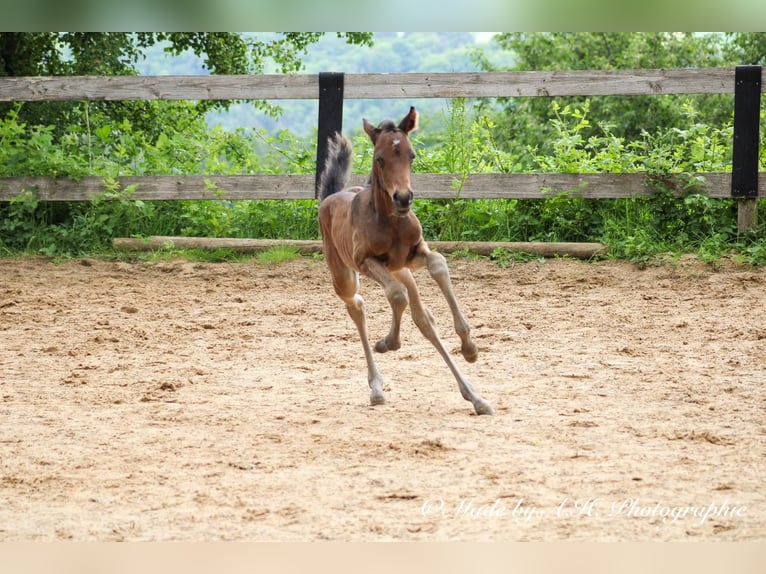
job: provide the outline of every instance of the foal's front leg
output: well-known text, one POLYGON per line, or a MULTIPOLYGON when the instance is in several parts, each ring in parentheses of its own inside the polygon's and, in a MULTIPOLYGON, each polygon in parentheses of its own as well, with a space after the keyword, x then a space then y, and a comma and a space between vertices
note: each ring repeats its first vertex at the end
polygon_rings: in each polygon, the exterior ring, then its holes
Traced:
MULTIPOLYGON (((348 313, 357 328, 363 348, 368 369, 368 382, 371 389, 370 401, 371 405, 385 404, 385 396, 383 390, 383 382, 374 360, 368 336, 363 298, 359 293, 359 282, 357 273, 348 268, 340 266, 332 255, 328 258, 328 262, 335 264, 332 268, 333 285, 337 295, 345 302, 348 313)), ((328 249, 327 253, 332 253, 328 249)))
MULTIPOLYGON (((363 347, 368 368, 368 380, 371 390, 370 402, 372 406, 385 404, 385 396, 383 390, 383 382, 373 358, 367 330, 363 298, 358 292, 359 287, 357 275, 353 273, 353 282, 339 280, 338 276, 344 274, 337 274, 334 278, 336 291, 345 302, 349 314, 357 327, 363 347)), ((394 316, 390 333, 386 338, 378 342, 375 349, 380 352, 397 349, 399 344, 399 327, 402 315, 408 304, 407 289, 389 273, 383 264, 374 259, 367 259, 360 266, 360 271, 365 275, 371 278, 383 287, 393 311, 394 316), (385 344, 385 348, 380 347, 385 344)))
POLYGON ((405 285, 408 292, 413 320, 425 338, 431 342, 448 366, 456 380, 462 397, 473 404, 475 411, 477 415, 493 414, 494 410, 488 401, 482 398, 454 363, 439 337, 437 328, 433 317, 421 301, 418 290, 410 270, 405 268, 396 273, 396 277, 405 285))
POLYGON ((453 317, 455 330, 461 340, 461 353, 468 362, 472 363, 476 361, 478 356, 478 348, 470 335, 470 327, 462 313, 454 293, 446 260, 440 253, 430 251, 425 244, 421 244, 419 252, 413 263, 412 268, 426 266, 431 276, 439 286, 450 308, 453 317))
POLYGON ((371 390, 370 401, 371 406, 380 405, 385 403, 385 396, 383 390, 383 382, 374 360, 369 342, 366 324, 366 320, 364 308, 364 301, 361 295, 357 293, 354 296, 346 300, 346 304, 348 312, 355 324, 359 333, 365 356, 368 368, 368 382, 371 390))

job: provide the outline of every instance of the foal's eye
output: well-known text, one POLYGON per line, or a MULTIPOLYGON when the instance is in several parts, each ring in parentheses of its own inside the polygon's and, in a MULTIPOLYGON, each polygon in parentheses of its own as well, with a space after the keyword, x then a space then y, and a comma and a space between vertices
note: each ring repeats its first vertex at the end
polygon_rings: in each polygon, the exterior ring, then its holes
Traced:
POLYGON ((381 166, 383 166, 384 162, 384 158, 381 156, 375 156, 374 160, 377 163, 381 166))

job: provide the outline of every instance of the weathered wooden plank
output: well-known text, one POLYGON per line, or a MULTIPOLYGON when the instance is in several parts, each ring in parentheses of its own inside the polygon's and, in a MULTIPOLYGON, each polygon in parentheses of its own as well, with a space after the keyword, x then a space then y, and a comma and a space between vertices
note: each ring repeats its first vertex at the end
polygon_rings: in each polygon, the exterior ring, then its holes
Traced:
MULTIPOLYGON (((169 245, 176 249, 228 249, 239 252, 248 253, 260 252, 278 246, 291 247, 304 254, 318 253, 322 251, 322 241, 306 240, 287 240, 189 237, 153 236, 145 239, 137 238, 115 238, 112 243, 116 249, 146 251, 167 249, 169 245)), ((526 252, 544 257, 567 256, 587 259, 608 253, 608 246, 598 243, 522 242, 457 242, 431 241, 428 245, 433 249, 443 253, 451 253, 464 250, 481 255, 489 256, 497 249, 505 249, 515 252, 526 252)))
MULTIPOLYGON (((413 187, 418 198, 507 199, 530 199, 549 198, 565 192, 572 197, 589 198, 626 198, 654 193, 655 189, 648 184, 648 178, 658 182, 658 176, 651 176, 645 173, 593 173, 583 174, 561 173, 527 174, 468 174, 458 194, 456 188, 459 176, 448 174, 412 174, 413 187)), ((730 174, 724 173, 699 174, 704 181, 700 181, 695 189, 712 197, 730 197, 730 174)), ((664 187, 673 191, 675 195, 682 196, 686 191, 681 181, 666 176, 662 182, 664 187)), ((766 195, 766 184, 760 188, 760 193, 766 195)))
POLYGON ((448 241, 432 241, 428 243, 431 248, 443 253, 452 253, 465 250, 480 255, 488 256, 494 254, 499 248, 513 252, 522 252, 529 253, 543 257, 557 257, 566 256, 584 259, 588 259, 601 255, 606 255, 609 251, 609 247, 604 244, 592 242, 508 242, 448 241))
MULTIPOLYGON (((248 199, 314 199, 313 175, 236 175, 232 176, 135 176, 118 178, 121 190, 135 185, 131 198, 146 200, 223 199, 227 200, 248 199)), ((105 193, 102 177, 84 177, 76 181, 65 178, 26 177, 21 178, 0 178, 0 200, 9 200, 25 189, 36 189, 38 199, 46 201, 73 201, 90 200, 105 193)))
POLYGON ((757 230, 758 222, 758 199, 756 198, 746 197, 748 198, 738 198, 737 202, 738 220, 738 232, 752 232, 757 230))
MULTIPOLYGON (((411 177, 417 199, 532 199, 549 198, 560 193, 568 193, 571 197, 594 198, 627 198, 653 193, 654 187, 647 185, 647 176, 660 182, 660 176, 648 176, 644 173, 608 174, 472 174, 467 177, 459 194, 454 186, 459 177, 452 174, 416 174, 411 177)), ((314 199, 314 175, 236 175, 232 176, 142 176, 118 178, 121 189, 136 186, 131 198, 146 200, 220 199, 225 200, 260 199, 314 199)), ((0 201, 10 201, 25 189, 35 189, 38 200, 49 201, 81 201, 104 195, 105 188, 100 177, 85 177, 76 181, 65 178, 19 177, 15 178, 0 178, 0 201)), ((725 173, 697 174, 705 180, 694 190, 715 198, 730 197, 731 174, 725 173)), ((669 177, 663 177, 661 183, 680 197, 685 192, 683 184, 669 177)), ((766 197, 766 174, 759 179, 759 197, 766 197)), ((352 177, 352 185, 363 185, 368 176, 357 174, 352 177)))
POLYGON ((247 253, 257 253, 275 247, 291 247, 303 254, 322 253, 322 242, 317 240, 260 239, 234 238, 181 237, 173 236, 151 236, 146 238, 113 238, 113 246, 117 249, 139 251, 152 251, 170 248, 177 249, 227 249, 238 252, 247 253))
POLYGON ((462 73, 432 73, 346 75, 346 98, 425 98, 440 97, 447 98, 460 97, 473 98, 484 97, 649 95, 734 93, 734 68, 711 68, 705 69, 557 71, 462 73))
MULTIPOLYGON (((351 74, 345 75, 345 95, 346 99, 389 98, 564 96, 641 95, 716 93, 734 93, 734 68, 702 68, 696 69, 554 71, 453 73, 351 74)), ((109 100, 151 100, 318 99, 318 74, 299 74, 287 75, 265 74, 258 75, 156 76, 92 76, 0 77, 0 101, 109 100)))
POLYGON ((285 99, 318 99, 318 75, 288 75, 210 75, 188 76, 66 76, 44 77, 0 77, 0 101, 109 100, 194 100, 285 99))

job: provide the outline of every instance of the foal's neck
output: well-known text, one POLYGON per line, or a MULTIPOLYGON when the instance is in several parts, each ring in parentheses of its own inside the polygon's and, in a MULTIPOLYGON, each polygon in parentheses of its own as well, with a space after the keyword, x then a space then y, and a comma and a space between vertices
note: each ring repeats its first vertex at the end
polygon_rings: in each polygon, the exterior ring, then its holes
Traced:
POLYGON ((382 217, 387 219, 391 219, 395 218, 394 213, 393 202, 388 192, 382 184, 373 170, 370 180, 370 191, 372 198, 372 206, 378 217, 382 217))

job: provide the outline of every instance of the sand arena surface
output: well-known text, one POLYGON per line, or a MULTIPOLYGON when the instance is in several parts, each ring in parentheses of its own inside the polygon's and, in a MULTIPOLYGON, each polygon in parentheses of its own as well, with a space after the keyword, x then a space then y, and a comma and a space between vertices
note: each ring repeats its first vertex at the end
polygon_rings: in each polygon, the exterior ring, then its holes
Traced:
MULTIPOLYGON (((718 271, 692 261, 643 270, 627 263, 553 260, 515 264, 504 269, 489 261, 450 260, 454 286, 481 352, 475 365, 463 362, 445 302, 425 271, 416 274, 423 296, 461 370, 497 411, 495 417, 476 417, 441 359, 406 315, 402 330, 402 350, 375 357, 386 384, 388 404, 370 408, 365 362, 354 326, 333 291, 323 261, 304 258, 284 264, 232 263, 206 264, 175 260, 150 264, 84 260, 58 264, 32 259, 0 261, 0 541, 73 540, 748 540, 766 538, 766 270, 727 265, 718 271)), ((386 334, 391 315, 381 290, 363 279, 371 338, 386 334)))

